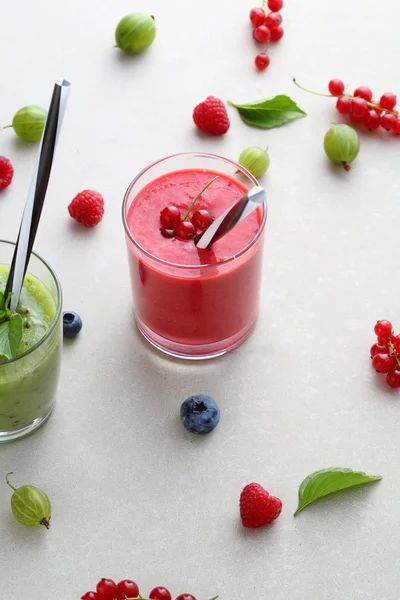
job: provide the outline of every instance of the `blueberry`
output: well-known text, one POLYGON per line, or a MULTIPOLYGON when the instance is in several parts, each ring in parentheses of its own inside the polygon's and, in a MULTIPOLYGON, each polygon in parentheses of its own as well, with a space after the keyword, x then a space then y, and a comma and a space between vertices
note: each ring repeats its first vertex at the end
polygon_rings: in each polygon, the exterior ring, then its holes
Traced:
POLYGON ((180 413, 181 420, 185 428, 189 431, 195 433, 204 434, 209 433, 217 426, 220 419, 220 410, 218 404, 211 397, 201 394, 192 396, 185 400, 181 406, 180 413))
POLYGON ((76 313, 72 311, 65 311, 63 314, 63 333, 64 337, 71 338, 75 337, 79 333, 82 328, 82 321, 80 316, 76 313))

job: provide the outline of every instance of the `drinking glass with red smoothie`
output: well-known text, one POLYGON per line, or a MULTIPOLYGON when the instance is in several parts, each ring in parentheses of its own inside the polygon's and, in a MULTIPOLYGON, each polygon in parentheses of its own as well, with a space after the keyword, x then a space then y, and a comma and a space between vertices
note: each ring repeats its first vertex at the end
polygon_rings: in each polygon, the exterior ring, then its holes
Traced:
POLYGON ((147 167, 133 180, 126 193, 123 203, 123 219, 126 235, 136 324, 144 337, 157 348, 171 355, 191 359, 211 358, 228 352, 245 340, 254 328, 259 308, 264 229, 267 213, 266 205, 261 206, 210 247, 203 250, 197 248, 193 238, 166 237, 161 233, 160 213, 167 205, 178 207, 183 219, 193 200, 212 178, 219 176, 198 199, 188 219, 198 210, 207 210, 215 219, 236 202, 257 182, 249 172, 233 161, 212 154, 184 153, 165 158, 147 167))

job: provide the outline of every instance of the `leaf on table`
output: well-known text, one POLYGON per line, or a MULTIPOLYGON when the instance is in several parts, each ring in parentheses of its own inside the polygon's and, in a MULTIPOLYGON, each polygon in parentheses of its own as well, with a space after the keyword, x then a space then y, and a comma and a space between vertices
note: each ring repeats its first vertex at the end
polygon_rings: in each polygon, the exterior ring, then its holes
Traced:
POLYGON ((238 111, 240 116, 245 123, 256 127, 270 129, 284 124, 293 120, 307 115, 289 96, 283 95, 278 95, 271 99, 265 99, 259 102, 255 102, 246 104, 238 104, 228 101, 230 105, 234 106, 238 111))
POLYGON ((4 356, 9 360, 16 356, 22 339, 22 319, 20 315, 16 314, 8 320, 0 324, 0 355, 4 356))
POLYGON ((298 507, 294 515, 295 516, 307 506, 316 500, 327 495, 355 486, 381 480, 382 476, 370 476, 363 472, 357 472, 350 469, 336 467, 324 469, 314 472, 304 479, 299 488, 299 502, 298 507))

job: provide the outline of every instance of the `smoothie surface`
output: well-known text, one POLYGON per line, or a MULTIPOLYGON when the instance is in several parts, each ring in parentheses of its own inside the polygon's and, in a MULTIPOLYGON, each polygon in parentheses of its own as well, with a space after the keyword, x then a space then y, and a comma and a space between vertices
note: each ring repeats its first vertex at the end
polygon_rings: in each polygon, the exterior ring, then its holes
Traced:
MULTIPOLYGON (((17 311, 20 313, 23 320, 23 335, 17 355, 21 355, 39 342, 44 336, 53 323, 56 313, 56 304, 49 291, 41 281, 32 275, 28 273, 25 278, 17 311), (29 326, 25 325, 29 322, 29 326), (27 309, 30 312, 26 313, 27 309)), ((4 292, 10 266, 0 265, 0 291, 4 292)))
POLYGON ((152 181, 137 194, 130 207, 127 218, 128 227, 135 240, 146 250, 154 256, 175 264, 188 265, 210 264, 224 260, 239 252, 249 244, 259 229, 262 215, 255 211, 206 251, 197 249, 193 240, 165 239, 160 232, 160 211, 170 204, 179 208, 183 217, 194 198, 214 176, 220 175, 197 201, 191 214, 200 209, 207 209, 215 219, 243 196, 248 190, 244 185, 227 175, 214 171, 193 169, 172 172, 152 181))

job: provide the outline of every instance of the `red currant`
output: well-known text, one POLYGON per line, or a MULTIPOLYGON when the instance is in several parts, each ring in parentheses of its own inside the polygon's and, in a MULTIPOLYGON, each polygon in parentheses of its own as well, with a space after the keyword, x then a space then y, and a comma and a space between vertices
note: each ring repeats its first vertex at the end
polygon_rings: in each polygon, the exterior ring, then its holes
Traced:
POLYGON ((140 594, 139 593, 139 589, 136 583, 131 580, 122 580, 117 584, 118 593, 121 598, 121 600, 125 600, 125 598, 139 598, 140 594))
POLYGON ((394 114, 388 113, 384 113, 380 118, 380 123, 383 128, 387 130, 392 130, 396 128, 397 124, 397 119, 394 114))
POLYGON ((400 388, 400 372, 399 370, 395 370, 388 373, 386 379, 387 384, 391 387, 397 389, 395 388, 400 388))
POLYGON ((351 110, 352 114, 356 117, 364 117, 368 114, 369 108, 368 103, 362 98, 355 98, 352 102, 351 110))
POLYGON ((340 96, 344 93, 345 86, 342 80, 338 79, 333 79, 329 82, 328 86, 329 92, 334 96, 340 96))
POLYGON ((195 237, 196 233, 196 229, 194 225, 190 222, 188 221, 183 221, 178 224, 178 225, 176 229, 176 236, 183 240, 192 239, 195 237))
POLYGON ((166 207, 161 211, 160 216, 160 221, 162 226, 169 229, 174 228, 179 223, 181 219, 181 215, 180 210, 175 206, 171 205, 166 207))
POLYGON ((383 353, 387 353, 389 352, 388 345, 383 345, 376 343, 370 349, 370 354, 371 358, 372 358, 378 354, 383 353))
POLYGON ((100 600, 98 595, 96 592, 90 591, 86 593, 81 597, 81 600, 100 600))
POLYGON ((372 104, 374 105, 374 110, 379 114, 381 114, 383 111, 383 109, 379 106, 379 102, 376 100, 372 100, 371 103, 372 104))
POLYGON ((257 42, 261 43, 265 43, 269 41, 271 36, 271 33, 269 29, 264 25, 262 25, 258 27, 253 31, 253 37, 257 42))
POLYGON ((276 42, 280 40, 283 37, 284 33, 284 29, 281 27, 276 27, 271 30, 271 40, 272 42, 276 42))
POLYGON ((385 353, 381 353, 375 355, 372 360, 372 365, 375 370, 381 373, 387 373, 395 368, 396 364, 397 364, 392 357, 385 353))
POLYGON ((393 330, 393 327, 390 321, 386 320, 380 320, 375 324, 374 329, 374 333, 377 335, 378 339, 378 343, 380 343, 379 338, 383 339, 386 344, 389 340, 393 330))
POLYGON ((370 109, 364 119, 364 124, 369 130, 373 130, 377 129, 380 125, 380 117, 376 111, 372 109, 371 111, 370 109))
POLYGON ((346 95, 343 96, 338 98, 336 105, 336 107, 339 113, 343 114, 347 114, 350 112, 351 108, 352 100, 351 102, 350 98, 346 95))
POLYGON ((283 0, 268 0, 268 8, 272 11, 276 12, 281 10, 283 6, 283 0))
POLYGON ((263 9, 258 7, 259 8, 253 8, 250 12, 250 20, 254 27, 257 27, 263 24, 264 24, 265 18, 265 13, 263 9))
POLYGON ((160 228, 161 235, 165 238, 169 239, 175 237, 176 233, 177 232, 173 229, 169 229, 162 227, 164 228, 160 228))
POLYGON ((180 595, 175 599, 178 600, 196 600, 196 598, 191 594, 187 594, 185 593, 180 595))
POLYGON ((360 97, 367 101, 367 102, 371 102, 373 96, 372 92, 369 87, 364 86, 360 86, 354 91, 353 96, 356 97, 360 97))
POLYGON ((400 335, 396 335, 391 337, 391 342, 396 353, 399 354, 400 354, 400 335))
POLYGON ((164 587, 156 587, 150 592, 149 597, 150 600, 172 600, 172 598, 170 592, 164 587))
POLYGON ((360 123, 364 122, 364 116, 358 116, 351 113, 350 112, 350 116, 349 114, 351 120, 356 123, 360 123))
POLYGON ((270 63, 270 58, 267 54, 263 53, 259 53, 255 58, 255 65, 258 70, 261 71, 266 70, 270 63))
POLYGON ((400 135, 400 119, 398 118, 397 117, 396 126, 393 130, 396 135, 400 135))
POLYGON ((396 96, 389 92, 382 95, 379 104, 381 108, 386 110, 393 111, 394 107, 396 106, 397 100, 396 96))
POLYGON ((203 230, 209 227, 213 223, 213 219, 211 215, 208 210, 204 209, 200 209, 194 213, 191 219, 192 224, 199 230, 203 230))
POLYGON ((114 600, 118 593, 117 586, 115 582, 110 579, 104 578, 96 585, 96 590, 100 600, 114 600))
POLYGON ((279 12, 271 12, 266 16, 265 21, 265 25, 271 30, 275 28, 280 26, 282 22, 282 17, 279 12))

